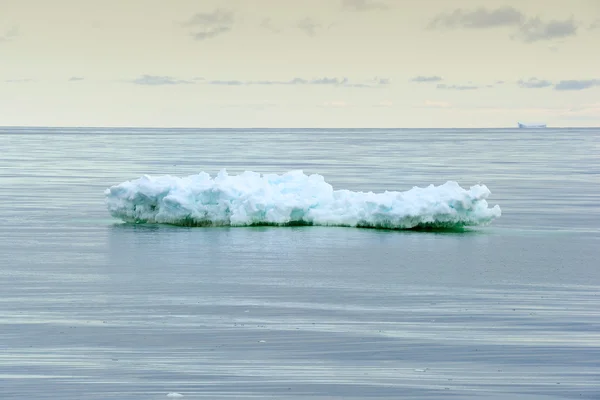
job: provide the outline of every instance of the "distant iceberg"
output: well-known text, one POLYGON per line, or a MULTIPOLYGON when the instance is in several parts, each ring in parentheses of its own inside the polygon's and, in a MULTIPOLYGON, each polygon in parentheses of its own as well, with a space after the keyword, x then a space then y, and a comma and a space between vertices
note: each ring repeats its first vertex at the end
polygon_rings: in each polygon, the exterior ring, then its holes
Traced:
POLYGON ((262 174, 248 171, 238 175, 230 175, 223 169, 214 179, 204 172, 186 177, 160 176, 156 177, 146 176, 110 187, 105 193, 107 207, 111 215, 126 222, 141 223, 155 223, 188 226, 314 225, 396 229, 450 229, 488 224, 501 215, 500 206, 489 208, 486 199, 491 193, 485 185, 476 185, 467 190, 460 187, 457 182, 450 181, 440 186, 416 187, 404 192, 388 191, 381 193, 335 190, 318 174, 306 175, 301 171, 292 171, 282 174, 262 174))
POLYGON ((545 128, 547 127, 546 124, 540 124, 542 123, 534 124, 528 124, 519 122, 518 125, 519 128, 524 129, 541 128, 545 128))

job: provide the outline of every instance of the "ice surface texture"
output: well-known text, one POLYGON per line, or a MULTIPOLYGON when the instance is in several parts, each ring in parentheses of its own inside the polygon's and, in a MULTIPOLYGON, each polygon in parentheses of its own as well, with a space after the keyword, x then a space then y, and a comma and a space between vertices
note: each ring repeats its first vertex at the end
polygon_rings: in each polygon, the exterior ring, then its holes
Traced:
POLYGON ((262 174, 248 171, 238 175, 230 175, 223 169, 214 179, 204 172, 186 177, 160 176, 156 177, 146 176, 113 186, 105 191, 107 207, 112 216, 127 222, 169 224, 183 226, 241 226, 264 225, 309 225, 399 229, 449 229, 488 224, 501 215, 500 206, 489 208, 486 199, 491 193, 485 185, 476 185, 467 190, 450 180, 441 186, 415 187, 405 192, 389 191, 381 193, 335 190, 319 174, 307 175, 300 171, 292 171, 282 174, 262 174))

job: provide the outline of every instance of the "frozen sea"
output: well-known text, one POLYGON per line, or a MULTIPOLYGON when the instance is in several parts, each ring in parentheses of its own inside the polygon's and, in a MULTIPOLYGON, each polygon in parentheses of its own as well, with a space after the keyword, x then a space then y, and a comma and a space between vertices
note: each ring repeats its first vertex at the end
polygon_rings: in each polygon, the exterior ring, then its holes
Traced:
POLYGON ((185 399, 600 399, 600 129, 487 130, 251 129, 0 128, 0 399, 101 399, 146 400, 174 398, 178 394, 185 399), (127 224, 111 217, 104 201, 105 188, 145 175, 186 176, 204 171, 214 176, 224 167, 231 175, 247 171, 279 174, 298 169, 322 175, 336 189, 382 192, 456 181, 465 189, 482 182, 492 191, 487 203, 501 206, 502 216, 489 225, 458 232, 424 232, 312 226, 191 228, 148 224, 127 224))

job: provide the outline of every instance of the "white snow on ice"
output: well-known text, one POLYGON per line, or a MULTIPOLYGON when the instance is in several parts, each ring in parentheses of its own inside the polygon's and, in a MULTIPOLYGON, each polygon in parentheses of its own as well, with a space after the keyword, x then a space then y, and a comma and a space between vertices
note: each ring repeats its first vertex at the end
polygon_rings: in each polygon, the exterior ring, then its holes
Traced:
POLYGON ((451 180, 440 186, 415 187, 405 192, 389 191, 381 193, 335 190, 319 174, 307 175, 300 171, 292 171, 282 174, 263 174, 247 171, 238 175, 229 175, 224 169, 214 178, 205 172, 185 177, 161 176, 156 177, 146 176, 110 187, 105 192, 107 207, 112 216, 127 222, 169 224, 187 226, 307 225, 365 227, 395 229, 428 228, 456 228, 489 224, 502 214, 499 205, 489 208, 486 200, 491 191, 484 185, 474 185, 467 191, 451 180))

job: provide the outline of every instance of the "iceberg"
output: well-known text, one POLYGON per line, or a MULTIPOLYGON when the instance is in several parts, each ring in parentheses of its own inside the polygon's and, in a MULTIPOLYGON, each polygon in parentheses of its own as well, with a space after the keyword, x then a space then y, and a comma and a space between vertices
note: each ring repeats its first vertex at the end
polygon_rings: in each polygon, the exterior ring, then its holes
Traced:
POLYGON ((518 122, 518 128, 523 129, 545 128, 547 127, 547 125, 542 123, 524 123, 518 122))
POLYGON ((247 171, 237 175, 229 175, 224 169, 213 178, 205 172, 185 177, 163 176, 152 177, 147 175, 115 185, 105 190, 106 205, 111 215, 125 222, 136 223, 168 224, 182 226, 199 227, 203 226, 310 225, 390 229, 453 229, 471 226, 487 225, 501 215, 500 206, 489 208, 486 199, 492 192, 484 185, 474 185, 469 190, 463 189, 457 182, 449 181, 439 186, 415 187, 405 192, 389 191, 379 193, 336 190, 319 174, 306 175, 300 169, 282 174, 263 174, 247 171))

